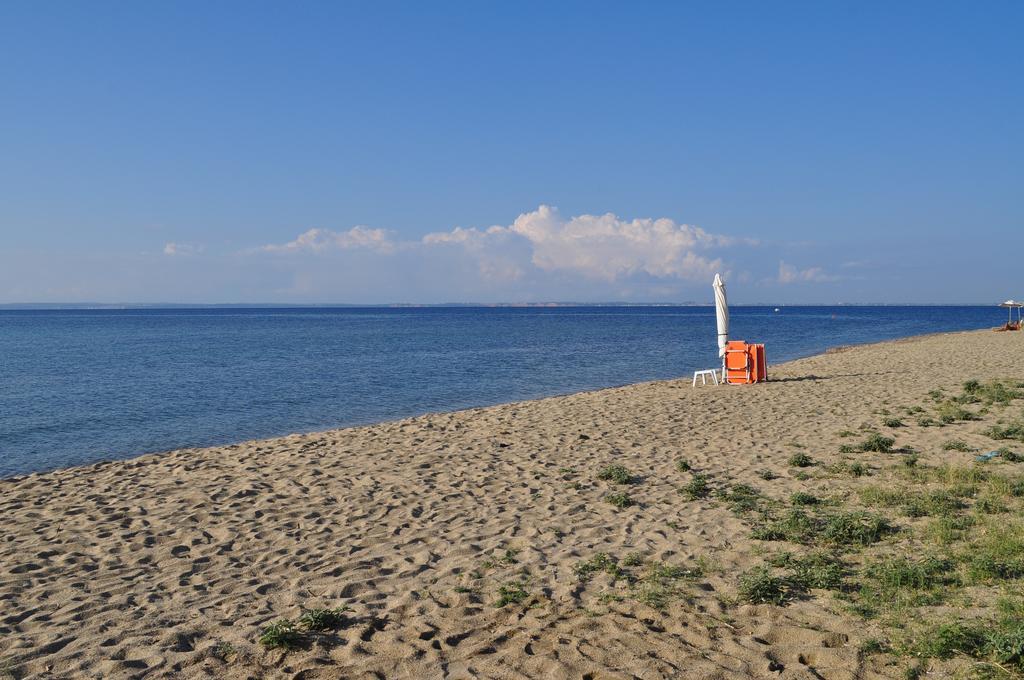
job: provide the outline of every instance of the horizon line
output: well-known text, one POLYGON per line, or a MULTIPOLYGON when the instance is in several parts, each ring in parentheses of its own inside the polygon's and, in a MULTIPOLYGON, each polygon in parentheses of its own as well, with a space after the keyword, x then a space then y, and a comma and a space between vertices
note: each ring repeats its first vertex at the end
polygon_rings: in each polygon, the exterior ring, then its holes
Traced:
MULTIPOLYGON (((394 302, 368 303, 335 303, 265 302, 243 303, 238 302, 192 303, 161 302, 157 303, 135 302, 38 302, 0 303, 0 310, 56 310, 91 309, 98 310, 163 309, 257 308, 268 309, 297 308, 451 308, 462 307, 489 308, 620 307, 714 307, 714 302, 685 301, 681 302, 641 302, 603 301, 597 302, 558 301, 536 302, 451 302, 429 303, 394 302)), ((729 307, 873 307, 896 306, 948 307, 1000 307, 999 302, 843 302, 821 303, 746 302, 742 303, 731 303, 729 307)))

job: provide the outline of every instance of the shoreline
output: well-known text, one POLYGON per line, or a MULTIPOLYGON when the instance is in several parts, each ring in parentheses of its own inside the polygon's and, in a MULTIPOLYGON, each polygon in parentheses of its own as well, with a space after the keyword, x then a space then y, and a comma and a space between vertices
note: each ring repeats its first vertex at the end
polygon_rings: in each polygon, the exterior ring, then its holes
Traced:
MULTIPOLYGON (((318 430, 288 432, 272 436, 238 440, 229 440, 217 443, 141 452, 120 457, 103 458, 92 462, 0 477, 0 484, 33 476, 51 474, 67 470, 99 468, 112 464, 129 462, 144 457, 161 456, 184 451, 200 451, 208 449, 257 444, 298 437, 307 437, 408 421, 426 417, 465 413, 507 406, 524 404, 625 388, 688 380, 684 374, 677 377, 626 383, 572 392, 559 393, 517 400, 446 410, 421 412, 395 419, 378 420, 318 430)), ((951 336, 981 332, 987 328, 974 330, 925 333, 872 342, 829 347, 822 351, 793 358, 779 364, 769 364, 769 376, 776 370, 806 359, 880 345, 911 342, 937 336, 951 336)))

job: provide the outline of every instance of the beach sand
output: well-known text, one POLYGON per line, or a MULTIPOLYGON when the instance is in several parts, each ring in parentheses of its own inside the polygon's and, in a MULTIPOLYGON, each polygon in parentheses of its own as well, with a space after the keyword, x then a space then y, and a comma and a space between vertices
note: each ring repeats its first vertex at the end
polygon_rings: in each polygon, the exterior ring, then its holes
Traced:
MULTIPOLYGON (((861 654, 860 645, 879 632, 825 592, 814 591, 783 606, 744 603, 737 598, 738 576, 781 546, 751 539, 752 518, 736 514, 714 496, 690 501, 678 490, 698 472, 707 474, 715 487, 743 482, 783 502, 797 491, 844 499, 857 508, 856 488, 875 479, 830 473, 847 430, 882 429, 878 409, 926 403, 928 391, 941 387, 956 393, 965 379, 1024 378, 1024 334, 983 331, 924 337, 846 349, 772 367, 767 385, 690 388, 690 377, 326 432, 145 456, 0 481, 0 676, 55 678, 206 677, 229 678, 870 678, 899 676, 900 666, 888 656, 861 654), (573 568, 601 552, 622 561, 629 552, 697 574, 668 581, 665 600, 602 572, 582 581, 573 568), (298 618, 303 609, 350 607, 339 630, 315 636, 303 650, 266 649, 257 642, 261 629, 276 618, 298 618), (628 487, 597 479, 598 471, 619 463, 638 476, 628 487), (786 461, 799 450, 816 460, 805 480, 786 461), (522 601, 497 608, 501 586, 520 583, 522 601), (637 504, 619 509, 604 497, 625 488, 637 504), (687 459, 694 471, 677 470, 679 458, 687 459)), ((941 428, 909 426, 892 430, 899 446, 912 444, 923 462, 970 463, 975 453, 941 450, 953 435, 987 451, 996 446, 980 432, 994 422, 993 418, 941 428)), ((894 454, 860 453, 852 457, 882 470, 894 464, 894 454)))

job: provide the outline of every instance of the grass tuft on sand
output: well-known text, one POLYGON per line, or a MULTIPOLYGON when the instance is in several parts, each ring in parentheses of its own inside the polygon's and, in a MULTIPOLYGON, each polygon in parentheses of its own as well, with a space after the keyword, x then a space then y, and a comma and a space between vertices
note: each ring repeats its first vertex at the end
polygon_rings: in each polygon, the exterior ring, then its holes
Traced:
POLYGON ((606 481, 610 481, 619 484, 631 484, 634 480, 634 475, 625 467, 621 465, 611 465, 600 470, 597 476, 599 480, 606 481))
POLYGON ((610 493, 605 496, 605 501, 617 508, 622 509, 633 506, 635 502, 629 494, 624 491, 610 493))
POLYGON ((344 627, 347 622, 346 613, 352 610, 348 607, 340 607, 332 609, 315 608, 303 612, 299 619, 299 624, 309 631, 325 631, 334 630, 344 627))
POLYGON ((703 474, 695 474, 691 480, 680 489, 680 493, 689 500, 696 500, 704 498, 708 496, 711 490, 708 476, 703 474))
POLYGON ((301 648, 308 640, 306 632, 295 622, 289 619, 282 619, 273 622, 265 627, 258 638, 258 642, 269 649, 278 649, 291 650, 301 648))

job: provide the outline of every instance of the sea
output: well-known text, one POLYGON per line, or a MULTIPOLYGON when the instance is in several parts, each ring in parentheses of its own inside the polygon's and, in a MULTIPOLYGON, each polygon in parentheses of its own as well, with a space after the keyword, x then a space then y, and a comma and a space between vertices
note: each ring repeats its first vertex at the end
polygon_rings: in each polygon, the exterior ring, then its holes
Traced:
MULTIPOLYGON (((718 366, 714 307, 704 306, 561 306, 557 307, 295 308, 187 308, 0 310, 0 478, 178 448, 208 446, 298 432, 307 432, 660 379, 690 377, 694 370, 718 366)), ((730 338, 765 343, 769 364, 824 352, 827 348, 929 333, 993 327, 1003 323, 1005 311, 993 306, 884 306, 788 307, 732 306, 730 338)))

